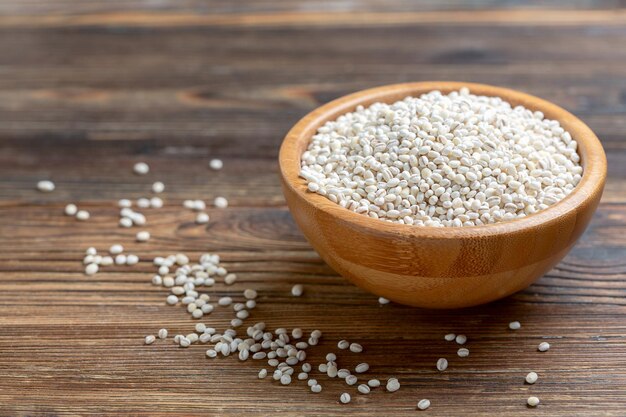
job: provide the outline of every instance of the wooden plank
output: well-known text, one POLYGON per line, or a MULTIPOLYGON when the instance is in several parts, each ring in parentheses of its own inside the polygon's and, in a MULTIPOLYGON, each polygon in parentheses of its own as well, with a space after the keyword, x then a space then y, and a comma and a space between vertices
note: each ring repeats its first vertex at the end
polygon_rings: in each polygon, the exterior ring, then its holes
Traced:
MULTIPOLYGON (((484 11, 485 2, 377 0, 338 3, 264 0, 231 2, 64 1, 52 3, 27 0, 19 3, 0 3, 0 191, 0 415, 260 415, 415 415, 418 399, 430 398, 432 416, 518 416, 524 413, 551 416, 623 416, 626 409, 626 144, 626 80, 624 76, 626 27, 620 1, 551 2, 506 2, 484 11), (374 296, 344 282, 313 252, 289 216, 278 182, 276 155, 281 139, 295 121, 321 103, 359 89, 387 83, 440 78, 484 82, 518 88, 556 102, 583 118, 603 141, 609 161, 609 177, 602 203, 588 231, 563 262, 527 290, 490 305, 457 311, 429 311, 394 305, 380 306, 374 296), (314 371, 325 390, 314 396, 301 381, 286 387, 255 376, 264 363, 228 358, 208 361, 201 345, 179 350, 170 341, 143 346, 143 337, 167 326, 171 334, 191 332, 194 324, 183 310, 163 303, 167 292, 150 284, 153 256, 184 252, 195 258, 206 252, 219 252, 227 268, 238 273, 239 281, 231 287, 217 285, 211 296, 239 295, 248 286, 259 289, 259 304, 250 317, 276 327, 320 328, 324 333, 321 344, 310 349, 309 361, 317 365, 342 337, 364 344, 364 354, 339 353, 340 366, 352 367, 363 360, 371 364, 371 377, 398 376, 403 388, 394 395, 377 389, 367 397, 314 371), (153 180, 166 182, 165 208, 145 210, 153 239, 147 243, 134 243, 135 230, 117 228, 116 199, 146 197, 153 180), (82 274, 81 257, 88 245, 103 249, 120 242, 142 259, 136 267, 110 266, 91 278, 82 274), (193 224, 193 213, 182 208, 184 198, 210 200, 220 194, 229 198, 228 210, 209 209, 211 221, 206 227, 193 224), (470 358, 457 358, 455 345, 442 340, 448 331, 469 335, 470 358), (62 207, 72 201, 92 212, 92 220, 83 223, 62 215, 62 207), (40 194, 33 186, 41 178, 52 178, 58 186, 53 194, 40 194), (141 159, 153 168, 147 177, 133 176, 130 167, 141 159), (209 158, 222 156, 226 167, 218 173, 207 168, 209 158), (293 283, 305 284, 305 295, 296 301, 289 293, 293 283), (537 410, 526 410, 527 396, 538 395, 543 402, 537 410), (529 387, 522 380, 531 369, 539 373, 539 383, 529 387), (451 366, 445 373, 436 372, 435 361, 445 355, 451 366), (337 399, 344 390, 354 394, 352 404, 340 405, 337 399), (546 337, 553 347, 539 354, 535 346, 546 337), (523 328, 515 333, 506 328, 510 320, 521 320, 523 328)), ((231 312, 217 308, 206 322, 224 329, 231 312)))

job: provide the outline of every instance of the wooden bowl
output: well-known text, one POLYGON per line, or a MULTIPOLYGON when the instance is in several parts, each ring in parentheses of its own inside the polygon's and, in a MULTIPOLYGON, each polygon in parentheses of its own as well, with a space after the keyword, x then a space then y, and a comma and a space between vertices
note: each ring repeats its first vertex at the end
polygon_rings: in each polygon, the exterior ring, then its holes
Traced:
POLYGON ((283 191, 293 217, 313 247, 330 266, 354 284, 377 295, 402 304, 431 308, 458 308, 481 304, 507 296, 525 288, 557 264, 569 251, 586 228, 599 202, 605 182, 607 165, 603 149, 597 137, 583 122, 565 110, 549 102, 514 90, 479 84, 452 82, 422 82, 391 85, 362 91, 342 97, 320 107, 305 116, 288 132, 280 149, 279 159, 283 191), (306 181, 299 177, 301 156, 319 126, 355 109, 357 105, 367 106, 375 102, 391 103, 409 96, 417 96, 435 89, 447 93, 467 85, 474 94, 501 97, 513 105, 522 105, 529 109, 542 111, 547 118, 558 120, 577 142, 584 171, 580 182, 570 195, 547 209, 523 218, 489 225, 441 228, 398 224, 371 218, 348 210, 315 193, 308 192, 306 181))

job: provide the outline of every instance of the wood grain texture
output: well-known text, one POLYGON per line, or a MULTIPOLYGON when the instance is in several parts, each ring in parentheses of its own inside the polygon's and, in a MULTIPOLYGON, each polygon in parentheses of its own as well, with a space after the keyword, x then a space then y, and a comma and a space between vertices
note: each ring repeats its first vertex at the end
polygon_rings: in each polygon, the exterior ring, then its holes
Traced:
MULTIPOLYGON (((375 1, 330 3, 274 0, 226 2, 73 1, 48 2, 0 2, 0 339, 0 416, 65 415, 309 415, 415 415, 418 399, 430 398, 432 416, 536 415, 547 416, 624 416, 626 408, 626 56, 626 28, 620 1, 509 2, 485 11, 493 2, 375 1), (375 297, 343 281, 307 244, 288 212, 280 189, 277 155, 282 137, 297 120, 318 105, 350 92, 386 83, 448 79, 507 86, 545 98, 576 114, 594 130, 607 150, 608 178, 601 204, 587 231, 566 258, 531 287, 500 302, 460 311, 431 311, 393 305, 379 307, 375 297), (351 405, 339 405, 338 398, 347 386, 315 374, 325 387, 316 397, 301 382, 287 387, 256 379, 260 363, 205 359, 203 345, 181 350, 166 342, 145 348, 142 337, 166 326, 172 333, 189 332, 194 324, 183 311, 164 305, 165 292, 150 285, 150 257, 183 251, 194 257, 205 251, 217 251, 241 280, 232 288, 217 287, 214 294, 225 294, 253 286, 259 289, 259 306, 251 316, 272 326, 321 328, 325 338, 309 355, 317 364, 341 337, 359 342, 367 348, 363 356, 340 354, 340 361, 350 366, 365 358, 374 377, 398 376, 404 388, 393 394, 377 391, 368 396, 354 395, 351 405), (153 180, 166 182, 165 208, 146 212, 153 239, 145 244, 133 243, 134 230, 117 229, 116 199, 146 196, 153 180), (80 260, 87 245, 103 249, 120 242, 143 259, 136 267, 110 267, 92 278, 83 275, 80 260), (209 210, 212 220, 207 226, 195 226, 192 213, 180 209, 184 198, 210 198, 225 194, 231 205, 226 211, 209 210), (461 360, 442 336, 450 331, 468 334, 471 357, 461 360), (76 202, 93 213, 90 222, 79 223, 60 214, 67 202, 76 202), (227 18, 246 24, 176 24, 179 14, 206 20, 227 18), (58 189, 49 195, 35 192, 36 180, 52 177, 58 189), (140 159, 151 164, 149 177, 133 177, 130 167, 140 159), (350 25, 332 12, 356 12, 370 16, 350 25), (215 174, 206 168, 210 156, 223 157, 225 169, 215 174), (305 283, 305 296, 295 302, 288 292, 293 283, 305 283), (553 24, 543 16, 543 7, 565 10, 569 24, 552 12, 553 24), (444 355, 452 363, 446 373, 435 372, 435 361, 444 355), (532 369, 541 377, 535 386, 523 385, 523 376, 532 369), (532 393, 543 401, 537 410, 526 409, 525 400, 532 393), (429 25, 419 11, 441 12, 438 23, 429 25), (535 346, 547 336, 553 349, 540 355, 535 346), (523 329, 513 333, 506 329, 510 320, 521 320, 523 329), (398 22, 400 12, 410 12, 413 20, 398 22), (136 16, 147 16, 145 24, 132 23, 136 16), (89 24, 65 25, 84 18, 89 24), (248 16, 269 15, 258 22, 248 16), (42 25, 42 18, 60 23, 42 25)), ((217 327, 225 327, 229 314, 218 310, 210 319, 217 327)))

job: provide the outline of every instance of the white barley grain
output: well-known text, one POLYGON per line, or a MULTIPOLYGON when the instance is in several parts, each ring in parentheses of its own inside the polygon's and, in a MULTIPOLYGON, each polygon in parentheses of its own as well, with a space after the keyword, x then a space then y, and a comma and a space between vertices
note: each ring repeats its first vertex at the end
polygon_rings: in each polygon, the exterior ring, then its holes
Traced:
POLYGON ((150 200, 147 198, 139 198, 137 201, 137 207, 142 208, 149 208, 151 204, 150 205, 150 200))
POLYGON ((371 388, 366 384, 360 384, 357 388, 358 392, 362 394, 369 394, 371 390, 371 388))
POLYGON ((139 257, 133 254, 130 254, 126 256, 126 264, 129 265, 134 265, 138 263, 139 261, 139 257))
POLYGON ((149 201, 149 205, 151 208, 155 208, 157 209, 162 208, 164 204, 162 199, 159 197, 151 197, 149 201))
POLYGON ((89 263, 85 268, 85 274, 88 275, 94 275, 98 272, 99 268, 98 264, 94 263, 89 263))
POLYGON ((549 350, 550 348, 550 344, 547 342, 541 342, 538 346, 538 350, 541 352, 545 352, 549 350))
POLYGON ((64 209, 64 214, 68 216, 75 216, 78 210, 77 206, 74 204, 67 204, 64 209))
POLYGON ((359 344, 357 343, 351 343, 349 347, 350 352, 359 353, 363 351, 363 347, 359 344))
POLYGON ((534 372, 530 372, 526 375, 525 380, 528 384, 534 384, 538 379, 538 374, 534 372))
POLYGON ((518 321, 513 321, 509 323, 509 329, 513 330, 517 330, 521 328, 521 323, 518 321))
POLYGON ((291 290, 291 294, 296 297, 298 297, 302 296, 304 289, 302 284, 297 284, 293 286, 291 290))
POLYGON ((55 185, 52 181, 46 180, 42 180, 37 183, 37 189, 42 192, 50 192, 54 191, 55 187, 55 185))
POLYGON ((198 224, 206 224, 209 222, 210 218, 208 214, 203 212, 201 212, 196 215, 196 217, 195 222, 198 224))
POLYGON ((528 398, 527 401, 528 406, 533 407, 534 407, 538 406, 540 402, 539 398, 535 396, 532 396, 528 398))
POLYGON ((150 233, 147 231, 140 231, 136 234, 136 238, 137 242, 147 242, 150 238, 150 233))
POLYGON ((367 383, 371 388, 375 388, 380 386, 381 384, 379 380, 377 379, 370 379, 367 383))
POLYGON ((109 249, 109 253, 113 255, 117 255, 123 252, 124 250, 123 246, 120 244, 113 244, 109 249))
POLYGON ((355 372, 359 373, 363 373, 368 371, 369 369, 369 364, 365 363, 359 363, 355 368, 355 372))
POLYGON ((390 392, 394 392, 400 389, 400 384, 398 379, 396 378, 389 378, 386 384, 386 390, 390 392))
POLYGON ((386 305, 390 303, 390 300, 386 298, 382 297, 379 297, 378 301, 380 305, 386 305))
POLYGON ((252 289, 247 289, 245 290, 244 290, 243 294, 246 299, 251 300, 256 299, 258 295, 256 290, 252 289))
POLYGON ((218 159, 212 159, 209 163, 210 168, 214 170, 220 170, 223 168, 223 164, 222 160, 218 159))
POLYGON ((165 188, 165 186, 163 182, 157 181, 152 184, 152 190, 153 192, 158 194, 163 192, 165 188))
POLYGON ((133 170, 135 174, 140 175, 144 175, 148 173, 150 169, 147 163, 143 162, 139 162, 134 165, 133 170))
POLYGON ((133 220, 128 217, 121 217, 119 221, 119 225, 122 227, 129 228, 133 226, 133 220))
POLYGON ((420 410, 425 410, 429 408, 431 404, 430 400, 426 399, 423 399, 418 402, 417 407, 420 410))

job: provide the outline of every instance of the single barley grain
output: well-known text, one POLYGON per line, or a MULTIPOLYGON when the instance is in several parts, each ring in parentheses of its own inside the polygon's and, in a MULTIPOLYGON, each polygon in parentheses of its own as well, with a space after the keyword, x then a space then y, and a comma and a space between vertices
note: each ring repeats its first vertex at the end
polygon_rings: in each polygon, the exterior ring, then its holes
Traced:
POLYGON ((218 208, 223 209, 228 207, 228 201, 226 198, 222 197, 216 197, 214 201, 214 206, 218 208))
POLYGON ((212 159, 209 163, 210 168, 214 170, 220 170, 223 168, 223 164, 222 160, 218 159, 212 159))
POLYGON ((126 258, 126 264, 129 265, 134 265, 138 263, 139 261, 139 257, 133 254, 129 254, 126 258))
POLYGON ((525 380, 528 384, 534 384, 538 379, 538 374, 534 372, 530 372, 526 375, 525 380))
POLYGON ((387 380, 386 387, 387 391, 392 392, 394 392, 400 389, 400 384, 397 378, 391 378, 387 380))
POLYGON ((206 224, 209 222, 210 218, 208 214, 203 212, 199 213, 196 216, 195 222, 198 224, 206 224))
POLYGON ((37 183, 37 189, 42 192, 50 192, 54 191, 55 187, 55 185, 52 181, 46 180, 42 180, 37 183))
POLYGON ((139 242, 147 242, 150 238, 150 233, 147 231, 141 231, 136 234, 136 240, 139 242))
POLYGON ((109 253, 113 255, 117 255, 123 252, 124 250, 123 246, 119 244, 113 244, 109 249, 109 253))
POLYGON ((430 400, 426 399, 423 399, 418 402, 417 406, 419 410, 425 410, 429 408, 431 403, 430 404, 430 400))
POLYGON ((353 375, 348 375, 345 379, 346 384, 351 386, 356 384, 358 381, 358 380, 357 376, 353 375))
POLYGON ((377 379, 370 379, 367 383, 371 388, 375 388, 380 386, 381 384, 381 382, 377 379))
POLYGON ((147 164, 143 162, 139 162, 134 165, 133 170, 135 174, 140 175, 144 175, 148 173, 150 169, 148 165, 149 164, 147 164))
POLYGON ((359 353, 363 351, 363 347, 359 344, 357 343, 351 343, 349 347, 350 352, 359 353))
POLYGON ((304 289, 302 284, 297 284, 293 286, 291 290, 291 294, 296 297, 298 297, 302 296, 304 289))
POLYGON ((165 184, 164 186, 163 182, 157 181, 152 184, 152 190, 153 192, 158 194, 163 192, 165 188, 165 184))
POLYGON ((362 394, 369 394, 371 390, 371 388, 366 384, 360 384, 357 388, 358 392, 362 394))
POLYGON ((355 372, 359 373, 363 373, 368 371, 369 369, 369 364, 365 363, 359 363, 355 368, 355 372))
POLYGON ((541 342, 538 346, 538 350, 541 352, 545 352, 549 350, 550 348, 550 344, 547 342, 541 342))
POLYGON ((78 210, 77 206, 74 204, 67 204, 64 209, 64 214, 68 216, 75 216, 78 210))
POLYGON ((85 274, 88 275, 94 275, 98 272, 99 268, 98 264, 94 263, 89 263, 85 268, 85 274))
POLYGON ((527 399, 527 403, 530 407, 534 407, 538 406, 540 402, 539 398, 535 396, 532 396, 527 399))

